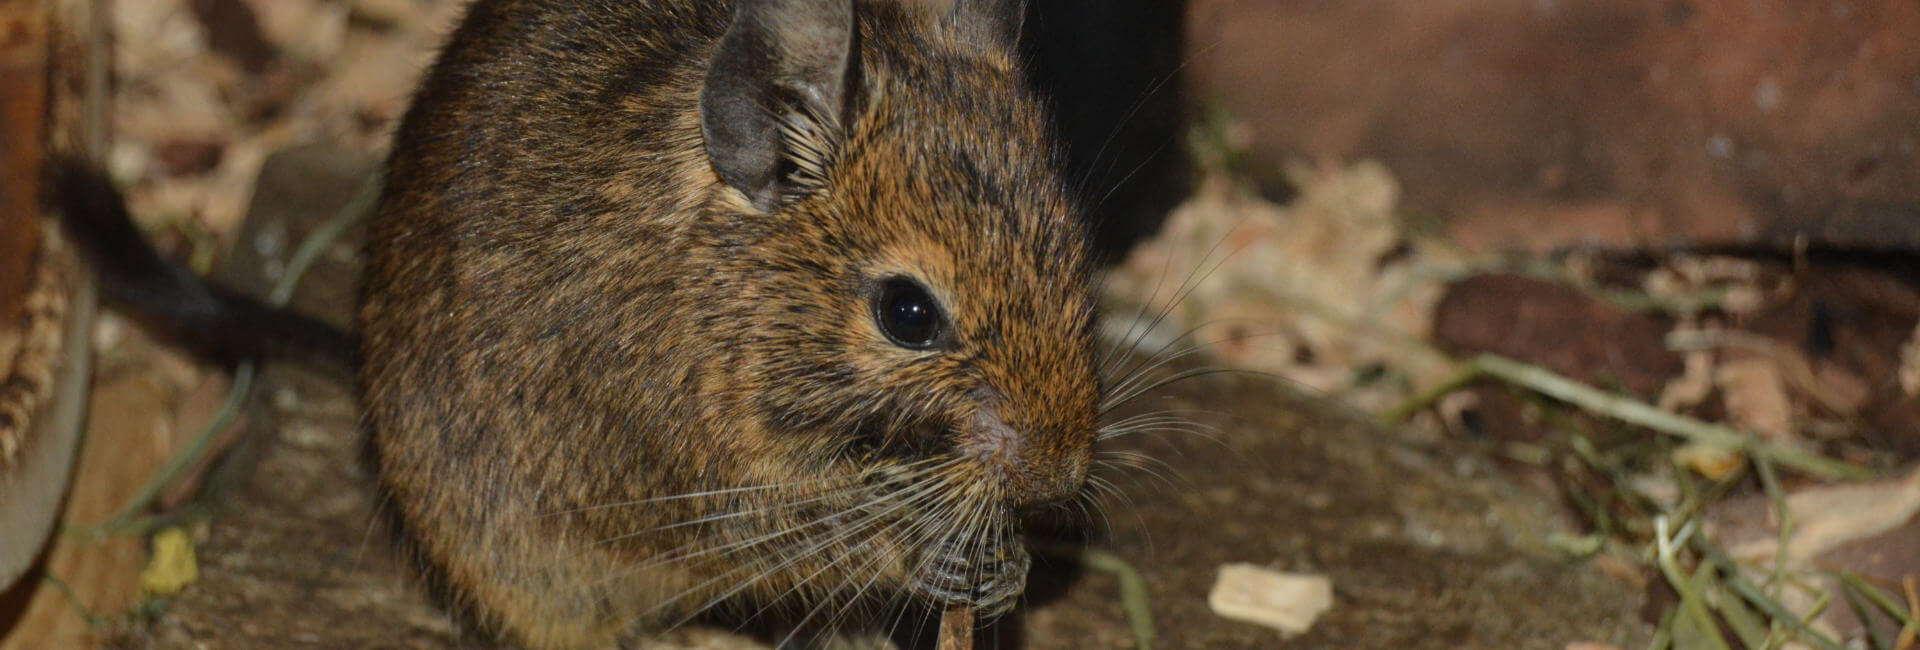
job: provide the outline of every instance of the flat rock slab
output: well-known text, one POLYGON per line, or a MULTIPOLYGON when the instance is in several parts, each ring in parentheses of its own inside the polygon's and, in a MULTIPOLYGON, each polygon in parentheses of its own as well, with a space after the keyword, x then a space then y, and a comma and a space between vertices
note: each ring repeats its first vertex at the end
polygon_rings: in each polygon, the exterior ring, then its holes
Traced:
MULTIPOLYGON (((1160 648, 1565 648, 1570 642, 1595 641, 1630 647, 1644 643, 1650 629, 1637 616, 1644 589, 1555 555, 1543 541, 1560 517, 1547 501, 1498 478, 1471 456, 1409 442, 1317 400, 1298 398, 1272 380, 1216 376, 1176 384, 1139 407, 1216 412, 1194 418, 1219 430, 1210 437, 1181 434, 1123 437, 1112 449, 1144 452, 1166 464, 1110 477, 1125 495, 1103 502, 1105 516, 1093 518, 1094 542, 1121 557, 1144 575, 1160 648), (1305 634, 1285 641, 1271 629, 1225 620, 1208 611, 1207 595, 1220 565, 1247 562, 1284 571, 1327 574, 1333 582, 1334 607, 1305 634)), ((295 368, 268 366, 252 402, 249 439, 210 480, 218 514, 195 530, 202 576, 145 623, 120 636, 122 647, 181 648, 363 647, 448 648, 488 646, 434 603, 373 513, 376 495, 348 382, 295 368)), ((982 648, 1133 648, 1113 576, 1080 569, 1075 559, 1038 556, 1027 605, 980 638, 982 648)), ((348 313, 354 267, 349 254, 328 255, 301 297, 301 307, 336 319, 348 313)), ((690 630, 659 642, 664 647, 760 647, 746 638, 714 630, 690 630)), ((269 164, 266 174, 303 174, 309 186, 327 165, 326 152, 308 152, 315 164, 269 164)), ((320 219, 328 210, 275 210, 272 195, 259 195, 253 213, 295 219, 320 219)), ((298 238, 315 224, 281 222, 271 228, 298 238)))
MULTIPOLYGON (((1131 446, 1168 464, 1154 469, 1171 478, 1129 481, 1125 498, 1109 504, 1108 547, 1143 572, 1162 646, 1177 648, 1560 648, 1582 640, 1637 648, 1650 631, 1637 617, 1642 591, 1547 549, 1544 539, 1563 517, 1549 503, 1503 479, 1474 457, 1443 449, 1424 449, 1313 398, 1294 397, 1270 380, 1219 378, 1170 389, 1154 408, 1231 413, 1194 418, 1219 430, 1216 440, 1190 435, 1138 441, 1131 446), (1222 619, 1209 610, 1206 598, 1221 565, 1250 563, 1288 572, 1325 574, 1333 581, 1334 605, 1306 634, 1285 640, 1267 628, 1222 619)), ((1026 615, 1025 648, 1133 647, 1112 578, 1090 572, 1026 615)), ((1031 589, 1045 594, 1052 586, 1037 583, 1031 589)))

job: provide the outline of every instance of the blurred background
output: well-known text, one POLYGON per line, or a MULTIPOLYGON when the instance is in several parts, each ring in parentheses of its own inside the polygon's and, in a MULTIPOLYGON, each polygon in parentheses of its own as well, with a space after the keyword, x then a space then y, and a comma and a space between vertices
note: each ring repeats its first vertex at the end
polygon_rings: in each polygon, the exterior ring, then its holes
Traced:
MULTIPOLYGON (((1541 497, 1555 512, 1537 523, 1547 556, 1600 575, 1632 598, 1617 636, 1544 642, 1538 647, 1915 647, 1920 559, 1920 50, 1920 4, 1909 0, 1035 0, 1022 44, 1037 92, 1048 98, 1101 254, 1108 344, 1144 355, 1181 351, 1169 367, 1241 370, 1396 432, 1391 442, 1476 460, 1511 493, 1541 497)), ((411 90, 464 4, 449 0, 6 0, 0 4, 9 155, 44 141, 68 150, 94 147, 155 241, 197 271, 265 289, 304 227, 276 223, 343 210, 377 163, 411 90), (103 92, 88 137, 87 89, 103 92)), ((110 313, 94 327, 93 422, 62 520, 122 522, 142 483, 214 421, 229 444, 246 424, 215 420, 232 384, 226 370, 193 360, 110 313)), ((181 530, 189 554, 242 545, 194 516, 129 535, 64 536, 0 602, 0 647, 58 647, 105 638, 164 638, 166 585, 151 532, 181 530)), ((24 315, 36 234, 11 221, 0 254, 0 308, 24 315)), ((207 459, 137 510, 164 515, 199 505, 207 459)), ((310 300, 324 317, 345 323, 351 274, 310 300)), ((352 239, 328 249, 332 264, 352 266, 352 239)), ((15 204, 34 205, 33 187, 5 185, 15 204)), ((30 156, 6 159, 14 172, 39 164, 30 156)), ((1474 647, 1471 638, 1422 647, 1474 647)))

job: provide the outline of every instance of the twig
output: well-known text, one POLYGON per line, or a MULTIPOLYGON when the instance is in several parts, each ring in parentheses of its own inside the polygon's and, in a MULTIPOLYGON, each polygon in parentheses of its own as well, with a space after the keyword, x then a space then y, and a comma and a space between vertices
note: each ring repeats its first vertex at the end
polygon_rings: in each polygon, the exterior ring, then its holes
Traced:
MULTIPOLYGON (((1723 595, 1712 602, 1728 629, 1732 629, 1742 648, 1766 648, 1776 637, 1771 623, 1763 625, 1761 617, 1741 598, 1728 598, 1723 595)), ((1725 569, 1731 574, 1739 570, 1735 567, 1725 569)), ((1710 564, 1703 564, 1702 568, 1718 568, 1710 564)))
POLYGON ((1841 581, 1839 590, 1849 607, 1860 621, 1867 638, 1868 646, 1874 650, 1889 650, 1893 648, 1892 642, 1874 621, 1867 614, 1872 606, 1865 601, 1859 591, 1849 584, 1841 581))
MULTIPOLYGON (((1699 443, 1731 448, 1755 458, 1765 458, 1779 465, 1824 478, 1853 480, 1869 478, 1874 474, 1868 469, 1803 451, 1770 443, 1735 429, 1664 411, 1636 399, 1596 389, 1541 367, 1490 354, 1481 354, 1466 362, 1461 374, 1468 380, 1484 375, 1537 392, 1593 413, 1699 443)), ((1431 403, 1408 400, 1388 412, 1403 418, 1431 403)))
MULTIPOLYGON (((1752 457, 1767 456, 1778 464, 1824 478, 1857 480, 1873 477, 1870 470, 1814 454, 1770 443, 1734 429, 1663 411, 1638 400, 1595 389, 1541 367, 1489 354, 1481 354, 1461 365, 1457 374, 1386 411, 1382 419, 1389 424, 1397 424, 1438 400, 1450 391, 1481 376, 1490 376, 1572 404, 1593 413, 1696 442, 1733 448, 1752 457)), ((1369 320, 1353 318, 1303 296, 1288 294, 1280 297, 1289 304, 1327 322, 1394 347, 1402 354, 1444 360, 1452 358, 1430 343, 1408 334, 1389 330, 1369 320)))
POLYGON ((1897 650, 1908 650, 1916 645, 1916 641, 1920 641, 1920 585, 1920 580, 1916 580, 1915 576, 1907 575, 1903 581, 1904 591, 1908 607, 1906 617, 1906 621, 1898 635, 1897 650))
POLYGON ((1412 417, 1417 412, 1437 402, 1448 395, 1468 385, 1483 374, 1481 370, 1469 364, 1462 366, 1443 380, 1400 402, 1380 415, 1380 419, 1387 424, 1398 424, 1412 417))
MULTIPOLYGON (((1870 603, 1878 607, 1895 622, 1907 627, 1920 627, 1920 615, 1910 611, 1909 607, 1904 607, 1881 589, 1854 572, 1845 570, 1828 571, 1828 574, 1866 597, 1870 603)), ((1912 602, 1911 608, 1920 609, 1920 599, 1912 602)))
POLYGON ((1114 575, 1119 585, 1122 606, 1127 615, 1138 649, 1145 650, 1152 648, 1155 640, 1155 632, 1152 621, 1150 602, 1144 581, 1138 571, 1119 556, 1101 550, 1088 548, 1082 551, 1080 557, 1085 566, 1114 575))
POLYGON ((1676 609, 1668 608, 1661 614, 1661 619, 1655 629, 1654 634, 1648 645, 1648 650, 1669 650, 1672 644, 1674 624, 1677 614, 1676 609))
POLYGON ((1697 574, 1689 575, 1679 565, 1677 558, 1678 547, 1686 542, 1694 531, 1694 522, 1688 522, 1669 535, 1669 521, 1664 516, 1656 518, 1656 564, 1680 598, 1681 615, 1687 616, 1712 650, 1730 650, 1730 646, 1720 632, 1717 624, 1707 607, 1705 595, 1699 592, 1695 584, 1695 575, 1703 575, 1712 568, 1704 565, 1697 568, 1697 574))
POLYGON ((240 363, 235 371, 230 389, 215 415, 189 443, 187 447, 173 456, 161 470, 141 486, 134 496, 107 522, 95 527, 94 533, 116 532, 148 508, 160 492, 177 479, 187 467, 196 464, 212 445, 220 432, 225 430, 237 416, 245 396, 250 391, 255 372, 255 364, 249 361, 240 363))
POLYGON ((1691 546, 1702 555, 1705 562, 1727 567, 1725 586, 1736 595, 1746 600, 1758 608, 1773 621, 1786 624, 1799 638, 1825 650, 1844 650, 1845 646, 1838 641, 1812 628, 1810 622, 1791 612, 1773 596, 1767 593, 1741 575, 1735 562, 1727 557, 1721 549, 1701 535, 1691 539, 1691 546))
POLYGON ((956 604, 948 607, 943 613, 939 633, 938 650, 971 650, 973 646, 973 635, 975 624, 975 612, 972 606, 956 604))
POLYGON ((1777 546, 1771 571, 1768 578, 1769 595, 1777 597, 1785 587, 1787 565, 1795 522, 1784 491, 1770 461, 1764 457, 1755 457, 1754 464, 1777 522, 1777 546))
POLYGON ((42 578, 43 582, 53 586, 89 627, 97 629, 102 627, 108 622, 107 618, 96 613, 88 607, 80 596, 69 583, 48 571, 42 578))

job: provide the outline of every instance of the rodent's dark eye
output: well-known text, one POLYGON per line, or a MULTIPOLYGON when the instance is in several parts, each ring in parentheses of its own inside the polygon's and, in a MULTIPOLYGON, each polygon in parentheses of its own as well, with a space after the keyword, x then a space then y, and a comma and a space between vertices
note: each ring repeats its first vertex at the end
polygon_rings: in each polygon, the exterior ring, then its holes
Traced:
POLYGON ((897 345, 914 349, 924 349, 934 346, 944 329, 944 319, 937 304, 929 293, 914 281, 902 278, 891 278, 882 282, 874 298, 875 319, 883 333, 897 345))

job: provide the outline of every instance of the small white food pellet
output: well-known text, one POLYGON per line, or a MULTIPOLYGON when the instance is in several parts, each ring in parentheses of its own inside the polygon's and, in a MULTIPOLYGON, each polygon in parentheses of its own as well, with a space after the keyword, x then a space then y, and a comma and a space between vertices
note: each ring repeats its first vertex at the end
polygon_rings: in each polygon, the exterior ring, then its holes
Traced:
POLYGON ((1332 606, 1332 590, 1330 581, 1325 575, 1285 573, 1250 564, 1237 563, 1221 565, 1218 577, 1208 597, 1209 606, 1215 614, 1228 619, 1271 627, 1287 637, 1307 632, 1314 622, 1332 606))

